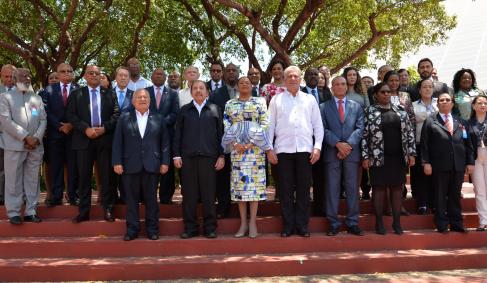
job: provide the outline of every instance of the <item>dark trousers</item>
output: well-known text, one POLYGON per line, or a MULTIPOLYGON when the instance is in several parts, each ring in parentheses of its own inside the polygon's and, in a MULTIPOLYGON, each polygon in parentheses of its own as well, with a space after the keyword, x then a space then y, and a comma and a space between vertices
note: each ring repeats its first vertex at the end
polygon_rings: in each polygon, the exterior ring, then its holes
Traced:
POLYGON ((5 189, 5 184, 4 167, 4 149, 2 148, 0 148, 0 202, 4 203, 5 189))
POLYGON ((325 186, 324 163, 321 157, 316 163, 312 165, 313 195, 313 214, 319 216, 326 216, 325 203, 325 186))
POLYGON ((432 176, 428 176, 424 174, 424 170, 421 161, 421 149, 419 144, 416 144, 416 150, 417 154, 416 159, 418 162, 410 169, 411 187, 413 197, 415 200, 418 208, 421 207, 427 207, 434 208, 434 192, 433 187, 432 176))
MULTIPOLYGON (((231 166, 231 162, 230 155, 226 153, 225 158, 225 166, 221 170, 217 171, 216 176, 216 198, 218 202, 216 210, 218 215, 227 216, 229 212, 231 203, 230 186, 231 166)), ((214 163, 212 167, 214 169, 214 163)))
POLYGON ((73 201, 78 198, 77 188, 78 184, 76 160, 77 156, 76 151, 72 150, 71 145, 71 137, 66 137, 61 139, 48 139, 47 142, 49 166, 49 176, 51 177, 52 185, 52 192, 51 201, 56 202, 62 201, 64 188, 65 188, 64 175, 64 166, 66 163, 68 176, 66 190, 70 201, 73 201))
POLYGON ((131 174, 123 174, 121 180, 124 188, 128 188, 125 191, 125 200, 127 205, 126 218, 127 234, 132 235, 137 235, 140 230, 139 203, 141 194, 143 195, 145 202, 145 222, 147 234, 149 236, 159 234, 159 206, 157 200, 157 188, 159 173, 153 173, 143 170, 142 172, 131 174))
POLYGON ((283 222, 283 227, 285 232, 293 232, 295 228, 301 231, 308 229, 309 215, 309 205, 310 189, 312 177, 312 173, 311 164, 309 163, 310 153, 304 152, 297 153, 279 153, 277 168, 279 179, 279 193, 283 222))
POLYGON ((174 166, 172 162, 170 162, 168 171, 165 175, 160 175, 159 182, 159 197, 160 203, 170 203, 172 200, 175 190, 175 173, 174 166))
POLYGON ((435 198, 436 202, 435 221, 438 229, 446 229, 450 223, 450 228, 452 227, 463 228, 463 221, 461 211, 461 205, 460 198, 464 174, 464 171, 453 171, 455 170, 447 171, 435 172, 433 168, 433 182, 435 189, 435 198))
POLYGON ((87 149, 77 150, 77 159, 79 182, 79 192, 78 192, 80 199, 79 211, 80 215, 89 215, 92 191, 91 185, 93 172, 93 167, 95 160, 97 161, 101 180, 101 187, 102 197, 102 206, 106 209, 112 209, 115 199, 116 191, 113 190, 113 186, 110 186, 110 177, 111 172, 110 155, 111 148, 108 147, 101 143, 99 139, 90 140, 90 141, 87 149))
POLYGON ((199 226, 197 220, 197 209, 198 199, 201 199, 203 205, 204 233, 210 233, 216 231, 216 211, 215 206, 216 176, 216 172, 214 167, 216 162, 216 158, 200 156, 188 157, 182 159, 183 165, 181 169, 182 185, 182 193, 183 199, 182 203, 183 211, 183 220, 186 232, 191 233, 199 232, 199 226))

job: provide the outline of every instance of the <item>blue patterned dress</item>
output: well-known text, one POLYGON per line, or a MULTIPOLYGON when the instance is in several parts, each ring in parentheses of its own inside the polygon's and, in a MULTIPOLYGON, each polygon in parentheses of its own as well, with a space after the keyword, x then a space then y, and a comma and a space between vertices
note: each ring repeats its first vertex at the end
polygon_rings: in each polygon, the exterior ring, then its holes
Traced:
POLYGON ((266 104, 264 98, 253 97, 246 101, 241 101, 237 99, 233 99, 228 101, 225 107, 224 118, 225 133, 222 139, 222 145, 226 153, 231 153, 232 168, 231 179, 231 197, 233 201, 257 201, 266 199, 266 182, 265 159, 265 151, 271 148, 271 143, 268 138, 267 133, 267 129, 269 121, 266 104), (252 143, 253 147, 247 150, 242 154, 237 153, 231 145, 235 142, 242 144, 252 143))

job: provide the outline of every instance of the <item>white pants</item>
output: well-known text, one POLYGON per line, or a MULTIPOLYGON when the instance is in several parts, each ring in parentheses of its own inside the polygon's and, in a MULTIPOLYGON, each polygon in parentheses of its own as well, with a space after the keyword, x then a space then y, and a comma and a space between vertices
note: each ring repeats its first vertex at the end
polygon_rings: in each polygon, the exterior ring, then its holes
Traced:
POLYGON ((4 150, 5 176, 5 205, 7 212, 9 218, 21 215, 21 209, 23 202, 23 197, 25 194, 26 204, 24 216, 28 216, 35 215, 39 199, 39 172, 42 161, 43 151, 42 144, 34 150, 28 151, 14 151, 4 150))
POLYGON ((478 152, 477 160, 475 162, 475 166, 473 174, 473 182, 476 199, 476 205, 479 217, 480 226, 484 226, 487 225, 487 148, 478 148, 477 152, 478 152))

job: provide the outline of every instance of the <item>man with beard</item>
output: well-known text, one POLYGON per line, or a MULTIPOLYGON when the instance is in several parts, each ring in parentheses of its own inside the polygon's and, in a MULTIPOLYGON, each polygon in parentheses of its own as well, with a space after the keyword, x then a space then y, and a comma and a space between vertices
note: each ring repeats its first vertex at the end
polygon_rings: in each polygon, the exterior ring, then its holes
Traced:
MULTIPOLYGON (((210 95, 209 102, 213 103, 219 106, 220 113, 222 117, 226 102, 231 99, 238 98, 239 94, 237 88, 237 84, 239 76, 239 69, 235 64, 230 63, 226 66, 224 75, 225 79, 225 84, 215 92, 210 95)), ((230 191, 230 183, 231 165, 230 154, 225 154, 225 165, 223 169, 217 172, 217 186, 216 197, 218 201, 217 210, 217 218, 220 219, 227 217, 230 209, 231 200, 230 191)))
POLYGON ((77 193, 76 152, 72 150, 72 132, 73 126, 67 120, 66 115, 67 103, 69 95, 79 86, 73 82, 73 68, 68 64, 62 63, 56 68, 59 75, 60 82, 50 85, 44 90, 40 94, 44 99, 47 115, 47 133, 46 152, 49 162, 48 170, 52 185, 52 194, 50 199, 46 200, 46 206, 51 207, 63 204, 62 203, 64 187, 66 186, 70 205, 77 205, 79 201, 77 193), (67 164, 67 180, 67 184, 64 183, 64 165, 67 164))
POLYGON ((179 92, 180 88, 180 83, 181 83, 180 79, 180 75, 178 72, 174 71, 172 71, 168 76, 168 87, 177 92, 179 92))
MULTIPOLYGON (((5 92, 9 91, 14 88, 13 75, 14 70, 15 72, 16 67, 10 64, 5 64, 7 65, 2 66, 0 74, 0 82, 1 80, 0 89, 0 95, 5 92)), ((4 204, 5 181, 4 174, 4 157, 3 142, 0 137, 0 206, 4 204)), ((0 126, 0 135, 1 137, 1 124, 0 126)))
MULTIPOLYGON (((422 58, 418 63, 417 70, 420 75, 421 80, 427 79, 431 79, 433 82, 433 97, 436 98, 443 93, 449 93, 449 90, 447 84, 436 80, 432 77, 433 71, 434 70, 432 61, 428 58, 422 58)), ((412 102, 416 101, 420 99, 419 88, 417 84, 416 84, 410 88, 410 97, 412 102)))
POLYGON ((10 224, 18 225, 22 223, 21 212, 24 195, 26 202, 23 221, 38 223, 42 220, 37 216, 36 211, 39 199, 39 171, 42 163, 43 151, 42 138, 47 125, 46 115, 41 97, 35 93, 32 87, 30 70, 21 68, 14 71, 13 76, 16 88, 1 95, 0 100, 0 119, 3 129, 2 136, 4 143, 4 157, 9 166, 5 168, 5 204, 10 224))

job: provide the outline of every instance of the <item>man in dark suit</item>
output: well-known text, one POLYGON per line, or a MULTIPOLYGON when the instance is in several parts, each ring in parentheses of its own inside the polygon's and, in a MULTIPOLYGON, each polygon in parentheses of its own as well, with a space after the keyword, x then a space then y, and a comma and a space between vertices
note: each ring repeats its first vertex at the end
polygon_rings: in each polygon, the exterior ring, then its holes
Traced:
POLYGON ((168 171, 169 157, 169 139, 163 115, 149 109, 151 100, 147 89, 140 89, 134 93, 132 101, 134 108, 123 113, 118 121, 114 136, 112 152, 112 162, 115 173, 121 175, 123 186, 126 190, 126 201, 127 205, 126 220, 127 231, 124 237, 125 242, 136 238, 140 229, 139 210, 140 194, 143 193, 145 206, 145 220, 147 237, 152 240, 157 240, 159 236, 159 208, 157 200, 157 186, 160 174, 164 174, 168 171))
POLYGON ((128 68, 121 66, 116 69, 115 76, 116 85, 114 89, 116 95, 120 113, 131 110, 133 106, 131 102, 132 100, 133 90, 128 89, 128 85, 130 78, 130 73, 128 68))
MULTIPOLYGON (((325 197, 324 193, 325 189, 324 178, 323 170, 324 170, 323 164, 323 160, 321 158, 312 166, 313 186, 313 215, 326 216, 325 207, 325 197)), ((314 68, 308 68, 305 72, 304 79, 307 85, 301 88, 302 91, 311 95, 314 97, 318 104, 318 105, 332 98, 330 94, 325 94, 322 90, 318 88, 319 74, 318 69, 314 68)))
POLYGON ((114 222, 113 211, 113 207, 116 193, 113 186, 109 186, 109 177, 111 172, 110 159, 113 132, 115 128, 119 114, 119 110, 116 95, 110 90, 100 87, 100 70, 97 66, 89 65, 85 71, 84 77, 88 86, 77 89, 69 96, 68 101, 67 120, 74 126, 72 147, 77 153, 77 161, 79 182, 78 184, 80 201, 79 210, 79 215, 74 218, 72 222, 77 223, 89 220, 89 215, 91 203, 91 184, 94 162, 97 161, 101 180, 102 204, 104 209, 104 219, 110 222, 114 222))
POLYGON ((213 62, 211 65, 210 70, 210 74, 211 80, 210 80, 206 82, 209 92, 212 93, 216 91, 224 85, 224 81, 222 80, 223 74, 223 64, 220 62, 213 62))
POLYGON ((248 71, 247 76, 251 82, 252 86, 252 96, 255 97, 261 97, 261 93, 260 95, 261 89, 260 81, 261 77, 260 72, 257 68, 251 67, 248 71))
MULTIPOLYGON (((437 98, 440 94, 445 93, 449 93, 449 90, 447 84, 433 79, 432 76, 433 68, 434 70, 432 61, 428 58, 422 58, 418 63, 417 69, 421 79, 431 79, 433 82, 433 97, 437 98)), ((412 102, 416 101, 420 99, 419 88, 417 84, 415 84, 410 87, 410 97, 412 102)))
POLYGON ((453 98, 449 93, 439 94, 438 101, 438 114, 427 118, 423 125, 421 133, 421 148, 423 169, 426 175, 432 175, 436 206, 435 215, 435 222, 439 233, 447 233, 450 224, 450 231, 462 232, 466 232, 463 223, 460 198, 465 169, 467 167, 469 174, 473 173, 474 165, 474 161, 472 145, 467 137, 465 124, 451 114, 454 104, 453 98))
POLYGON ((361 236, 364 234, 358 226, 359 216, 360 213, 358 199, 359 196, 357 182, 360 159, 360 143, 364 127, 364 114, 361 106, 353 101, 346 98, 347 85, 344 77, 337 77, 332 80, 332 91, 334 98, 324 103, 320 106, 324 130, 324 144, 323 157, 325 166, 326 194, 326 212, 329 223, 329 229, 327 235, 334 236, 338 234, 341 224, 338 218, 338 213, 341 183, 344 183, 346 194, 347 210, 347 215, 345 221, 349 233, 361 236))
MULTIPOLYGON (((221 116, 223 117, 223 114, 227 101, 234 98, 238 98, 237 82, 239 77, 239 69, 235 64, 229 63, 225 69, 225 73, 226 83, 218 90, 210 95, 209 102, 210 102, 219 106, 221 116)), ((230 154, 225 154, 225 165, 223 169, 217 172, 217 186, 216 197, 218 201, 217 210, 217 218, 219 219, 227 217, 229 213, 231 201, 230 192, 230 183, 231 165, 230 154)))
POLYGON ((79 200, 77 191, 78 181, 76 169, 76 153, 72 148, 72 135, 73 125, 67 121, 66 113, 68 98, 73 91, 80 86, 72 82, 73 78, 73 68, 68 64, 62 63, 57 67, 57 71, 60 82, 48 86, 40 94, 43 98, 47 115, 47 151, 49 163, 48 176, 50 176, 52 185, 52 194, 50 199, 46 201, 46 205, 50 207, 62 204, 64 187, 66 186, 70 205, 79 205, 79 200), (64 167, 65 163, 67 167, 67 184, 64 183, 64 167))
MULTIPOLYGON (((164 118, 166 126, 168 130, 168 138, 170 143, 174 132, 174 127, 179 109, 177 93, 164 85, 166 78, 166 74, 162 68, 156 68, 153 72, 151 78, 153 86, 147 88, 151 100, 150 103, 150 111, 154 113, 159 113, 164 118)), ((169 166, 169 171, 165 174, 160 176, 159 191, 160 204, 171 204, 175 188, 174 168, 172 162, 169 166)))

